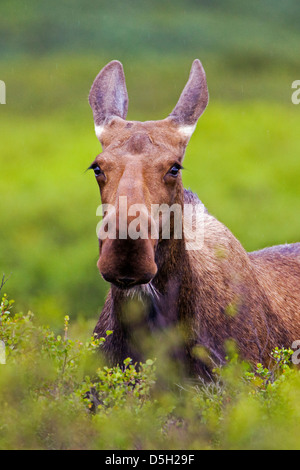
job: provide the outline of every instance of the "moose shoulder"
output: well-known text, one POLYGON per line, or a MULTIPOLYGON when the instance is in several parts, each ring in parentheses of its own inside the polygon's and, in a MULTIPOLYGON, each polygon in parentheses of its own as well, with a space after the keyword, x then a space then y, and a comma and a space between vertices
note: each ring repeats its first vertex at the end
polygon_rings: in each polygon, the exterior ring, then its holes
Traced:
POLYGON ((104 67, 93 83, 89 99, 93 112, 96 134, 102 145, 103 150, 91 165, 100 188, 102 203, 111 207, 103 219, 103 225, 115 217, 115 237, 99 237, 100 253, 98 264, 101 275, 112 285, 95 330, 96 335, 105 336, 106 330, 113 330, 113 334, 107 338, 103 348, 111 362, 120 363, 128 356, 141 361, 141 341, 136 341, 141 324, 149 337, 157 332, 171 327, 180 328, 182 335, 181 357, 189 371, 198 374, 208 371, 208 367, 195 352, 198 346, 207 352, 213 363, 223 363, 225 358, 225 344, 228 339, 234 340, 242 357, 252 362, 268 362, 271 350, 276 347, 290 347, 295 340, 300 339, 300 243, 275 247, 249 254, 227 228, 208 213, 196 195, 184 189, 180 173, 186 147, 198 120, 208 104, 208 94, 205 73, 199 60, 194 60, 189 79, 172 113, 163 120, 146 122, 126 121, 128 99, 123 68, 120 62, 114 60, 104 67), (152 206, 180 207, 184 216, 182 237, 176 236, 175 216, 171 214, 169 221, 169 237, 163 237, 163 217, 154 218, 152 206), (124 237, 124 230, 134 222, 134 214, 129 210, 138 203, 144 224, 139 219, 140 237, 124 237), (140 299, 143 312, 139 319, 130 323, 126 320, 128 299, 140 299), (191 249, 189 240, 194 231, 201 230, 200 243, 191 249), (185 206, 193 207, 194 217, 186 217, 185 206), (153 224, 157 229, 157 236, 152 236, 153 224), (125 197, 126 211, 121 204, 125 197), (194 219, 200 221, 199 229, 194 219))

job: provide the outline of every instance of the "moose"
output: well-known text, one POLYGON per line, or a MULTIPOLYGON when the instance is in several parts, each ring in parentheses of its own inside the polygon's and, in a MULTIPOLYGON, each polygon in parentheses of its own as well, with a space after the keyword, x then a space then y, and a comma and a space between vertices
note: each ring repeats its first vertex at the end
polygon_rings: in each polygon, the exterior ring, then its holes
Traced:
MULTIPOLYGON (((104 342, 104 350, 109 362, 120 365, 127 356, 137 361, 142 359, 141 345, 138 340, 141 324, 146 332, 141 338, 154 337, 159 332, 174 328, 181 332, 180 360, 188 372, 195 375, 209 375, 212 364, 225 362, 227 341, 234 341, 241 357, 253 364, 259 362, 267 364, 274 347, 291 347, 293 342, 300 339, 300 243, 280 245, 248 253, 227 227, 210 214, 195 194, 183 188, 181 172, 186 147, 200 117, 206 108, 209 98, 205 72, 200 61, 196 58, 193 62, 188 80, 175 107, 168 117, 158 121, 127 121, 128 98, 123 67, 117 59, 109 63, 100 71, 93 84, 89 96, 89 102, 93 112, 96 135, 102 146, 102 151, 91 165, 100 189, 102 203, 111 205, 117 217, 115 237, 99 238, 100 255, 97 265, 103 278, 111 284, 101 315, 94 331, 95 335, 105 336, 107 330, 114 331, 104 342), (190 204, 202 220, 203 240, 199 249, 188 249, 189 237, 195 228, 194 218, 184 222, 183 237, 174 237, 174 218, 170 219, 170 237, 165 239, 161 235, 161 226, 158 226, 158 237, 150 237, 151 216, 150 211, 151 204, 181 205, 190 204), (120 236, 119 219, 126 215, 128 225, 132 220, 132 215, 121 213, 120 199, 126 197, 128 208, 137 203, 143 204, 148 215, 148 236, 132 239, 120 236), (132 322, 127 321, 129 300, 139 299, 142 314, 132 322), (197 351, 204 351, 203 357, 197 351)), ((103 223, 111 215, 105 214, 103 223)))

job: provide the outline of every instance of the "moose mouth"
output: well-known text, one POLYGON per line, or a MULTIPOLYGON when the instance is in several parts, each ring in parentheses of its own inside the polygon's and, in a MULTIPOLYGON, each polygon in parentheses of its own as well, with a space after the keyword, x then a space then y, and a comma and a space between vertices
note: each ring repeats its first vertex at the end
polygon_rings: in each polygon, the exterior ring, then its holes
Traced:
POLYGON ((154 276, 145 276, 141 279, 137 279, 132 277, 125 277, 113 278, 110 276, 106 274, 101 273, 104 280, 112 284, 116 287, 121 290, 130 290, 132 289, 141 287, 146 286, 152 281, 153 277, 154 276))

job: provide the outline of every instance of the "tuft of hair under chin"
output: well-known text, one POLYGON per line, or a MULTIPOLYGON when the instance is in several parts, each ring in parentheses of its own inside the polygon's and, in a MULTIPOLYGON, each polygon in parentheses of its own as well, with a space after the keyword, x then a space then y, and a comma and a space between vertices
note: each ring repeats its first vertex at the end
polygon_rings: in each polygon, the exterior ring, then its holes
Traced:
POLYGON ((160 297, 160 293, 153 285, 151 281, 147 284, 143 284, 130 288, 125 291, 125 295, 130 298, 135 299, 133 298, 137 298, 142 301, 146 297, 156 300, 160 297))

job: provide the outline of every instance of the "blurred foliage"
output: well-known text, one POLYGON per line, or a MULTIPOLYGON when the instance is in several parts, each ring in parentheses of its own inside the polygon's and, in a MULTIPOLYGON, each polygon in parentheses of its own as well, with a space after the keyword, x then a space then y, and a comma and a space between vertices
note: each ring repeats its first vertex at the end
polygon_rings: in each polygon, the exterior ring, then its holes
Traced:
MULTIPOLYGON (((257 63, 272 60, 297 63, 298 33, 300 8, 298 0, 255 0, 251 2, 231 0, 225 2, 221 0, 126 0, 74 0, 70 3, 53 0, 49 4, 38 0, 1 0, 0 26, 2 51, 2 55, 23 54, 45 55, 58 49, 64 52, 95 52, 110 55, 115 53, 133 57, 155 54, 164 55, 193 54, 222 53, 234 59, 236 53, 241 59, 245 52, 244 64, 249 67, 248 56, 252 57, 257 63)), ((240 68, 240 61, 236 60, 236 65, 240 68)))
POLYGON ((225 2, 221 0, 148 0, 74 0, 68 3, 54 0, 49 3, 36 0, 2 0, 0 5, 1 79, 7 81, 9 87, 10 104, 18 102, 18 111, 24 106, 30 114, 33 109, 44 111, 48 108, 70 106, 78 112, 74 97, 80 100, 86 98, 92 81, 98 71, 106 62, 115 58, 124 62, 129 86, 136 92, 129 97, 134 100, 133 107, 150 113, 154 102, 159 112, 175 100, 175 96, 186 78, 192 60, 196 57, 201 59, 207 71, 211 96, 215 99, 261 98, 287 101, 291 82, 299 72, 299 63, 298 59, 300 6, 298 0, 255 0, 251 2, 232 0, 225 2), (167 89, 160 86, 160 81, 169 83, 167 89))
POLYGON ((101 363, 101 345, 105 339, 73 340, 68 317, 65 317, 61 333, 57 335, 47 327, 40 325, 31 312, 26 315, 14 313, 12 302, 4 294, 0 307, 0 341, 4 341, 6 346, 6 364, 0 365, 0 449, 54 449, 109 450, 175 449, 179 450, 214 449, 298 449, 300 432, 300 372, 291 365, 292 350, 276 348, 273 352, 273 360, 268 369, 259 363, 255 369, 239 360, 233 344, 228 346, 227 365, 215 370, 213 380, 209 383, 199 379, 181 382, 173 391, 160 386, 157 377, 161 363, 154 358, 148 360, 137 369, 128 357, 121 367, 108 368, 101 363))

